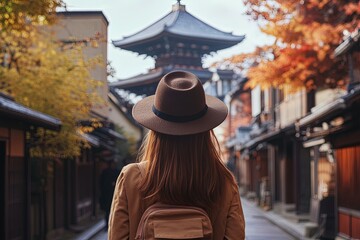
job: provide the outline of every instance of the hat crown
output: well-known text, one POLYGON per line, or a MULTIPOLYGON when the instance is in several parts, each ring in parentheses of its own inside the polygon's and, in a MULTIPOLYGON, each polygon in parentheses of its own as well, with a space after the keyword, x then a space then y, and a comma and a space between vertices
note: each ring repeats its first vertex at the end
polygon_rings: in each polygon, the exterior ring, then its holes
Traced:
POLYGON ((173 116, 189 116, 200 113, 206 107, 206 103, 204 90, 200 81, 196 76, 188 72, 178 71, 174 71, 164 76, 160 81, 155 94, 154 107, 159 111, 166 114, 173 116))

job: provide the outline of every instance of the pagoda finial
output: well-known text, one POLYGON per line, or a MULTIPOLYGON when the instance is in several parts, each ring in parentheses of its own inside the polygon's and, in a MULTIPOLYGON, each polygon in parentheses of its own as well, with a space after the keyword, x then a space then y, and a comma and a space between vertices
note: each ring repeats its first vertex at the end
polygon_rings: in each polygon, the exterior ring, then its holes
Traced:
POLYGON ((172 10, 175 11, 185 11, 185 5, 183 5, 181 4, 181 0, 175 0, 178 2, 172 6, 172 10))

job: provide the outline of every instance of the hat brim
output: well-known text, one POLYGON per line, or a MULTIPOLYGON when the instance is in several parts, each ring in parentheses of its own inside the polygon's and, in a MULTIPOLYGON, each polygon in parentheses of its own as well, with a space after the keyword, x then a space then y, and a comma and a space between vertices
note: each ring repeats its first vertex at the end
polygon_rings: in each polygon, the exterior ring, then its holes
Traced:
POLYGON ((135 120, 140 124, 145 127, 154 131, 170 135, 187 135, 199 133, 207 131, 214 128, 223 122, 227 116, 228 110, 226 106, 222 101, 217 98, 212 96, 206 95, 206 102, 208 109, 205 115, 198 119, 192 121, 186 122, 175 122, 167 121, 159 117, 153 113, 152 108, 154 103, 154 99, 155 95, 152 95, 141 100, 133 107, 132 114, 135 120))

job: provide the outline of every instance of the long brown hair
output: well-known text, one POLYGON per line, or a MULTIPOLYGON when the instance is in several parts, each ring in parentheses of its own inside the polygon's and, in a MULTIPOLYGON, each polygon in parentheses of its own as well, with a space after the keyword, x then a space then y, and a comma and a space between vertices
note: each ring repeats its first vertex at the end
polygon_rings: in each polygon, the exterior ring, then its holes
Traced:
POLYGON ((219 144, 212 130, 194 135, 177 136, 167 135, 152 131, 149 132, 144 140, 139 157, 140 161, 150 161, 147 165, 147 173, 141 184, 141 190, 147 199, 151 199, 166 203, 188 205, 193 205, 201 207, 208 211, 212 208, 213 204, 219 200, 226 181, 235 181, 232 175, 226 168, 222 162, 219 153, 220 149, 219 144))

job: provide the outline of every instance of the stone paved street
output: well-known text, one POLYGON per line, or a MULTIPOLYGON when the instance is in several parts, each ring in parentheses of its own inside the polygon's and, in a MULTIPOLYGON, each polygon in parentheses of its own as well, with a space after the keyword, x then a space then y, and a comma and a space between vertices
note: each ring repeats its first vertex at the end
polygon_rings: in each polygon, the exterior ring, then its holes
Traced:
MULTIPOLYGON (((251 203, 243 199, 242 203, 245 216, 246 224, 246 240, 294 240, 296 239, 289 235, 281 229, 267 220, 264 216, 262 212, 258 209, 251 203)), ((101 231, 90 240, 107 240, 107 232, 101 231)))
POLYGON ((107 232, 104 230, 103 230, 97 234, 92 238, 89 240, 107 240, 107 232))
POLYGON ((263 213, 249 202, 245 200, 242 200, 243 209, 245 217, 246 225, 246 240, 296 240, 294 238, 272 223, 266 219, 263 213))

